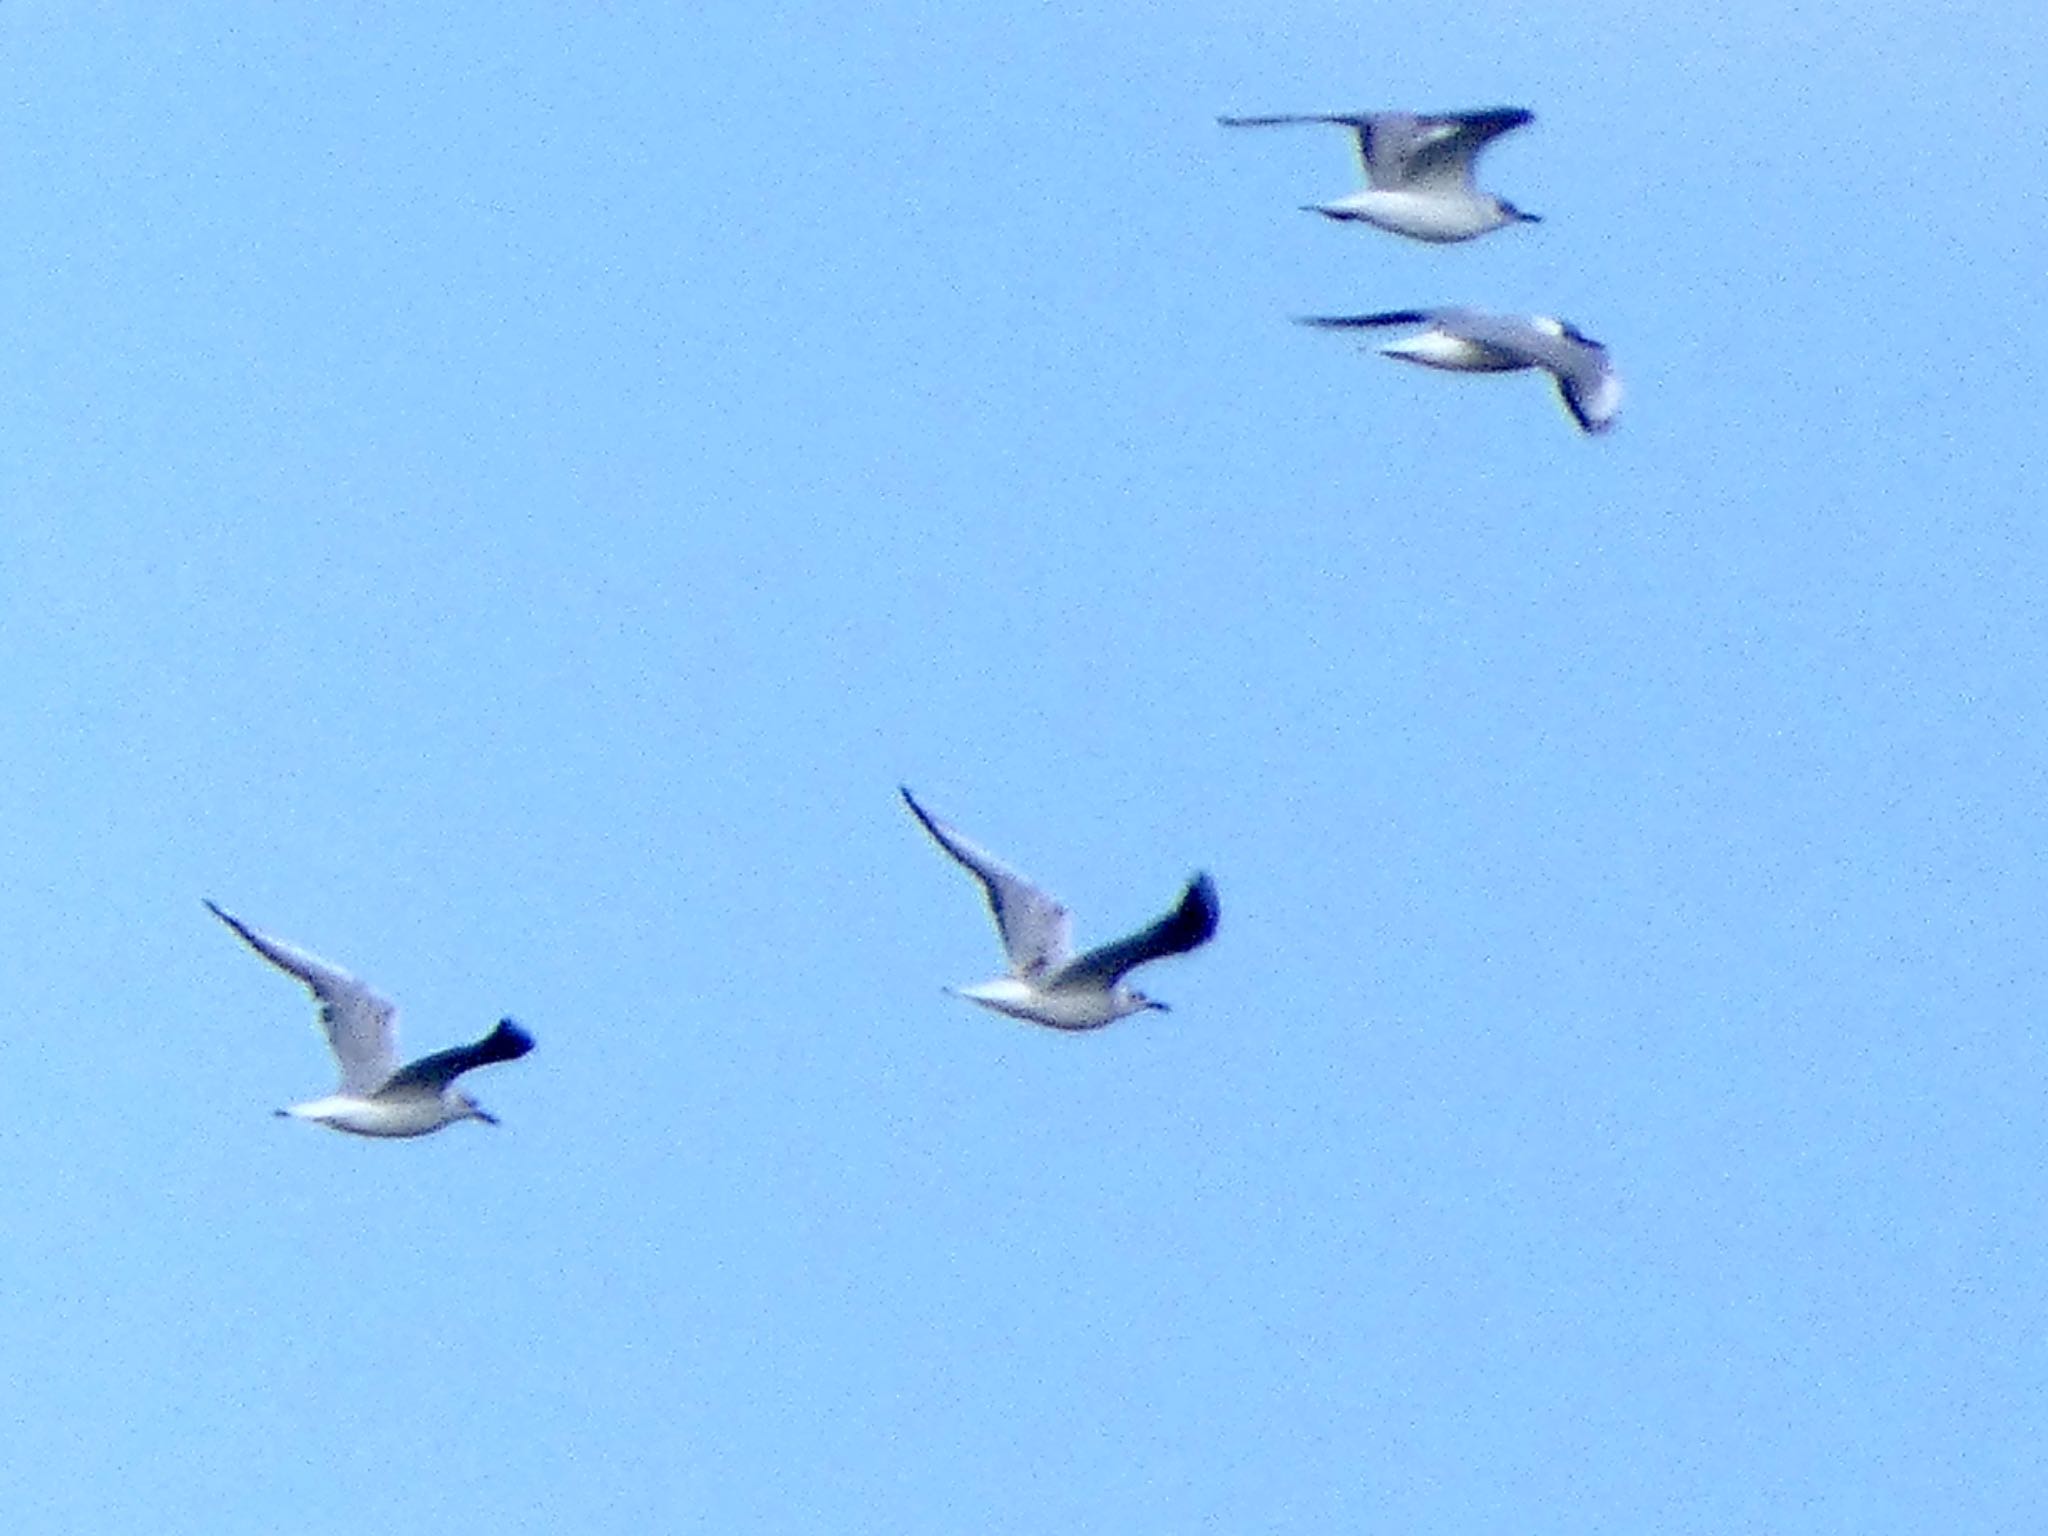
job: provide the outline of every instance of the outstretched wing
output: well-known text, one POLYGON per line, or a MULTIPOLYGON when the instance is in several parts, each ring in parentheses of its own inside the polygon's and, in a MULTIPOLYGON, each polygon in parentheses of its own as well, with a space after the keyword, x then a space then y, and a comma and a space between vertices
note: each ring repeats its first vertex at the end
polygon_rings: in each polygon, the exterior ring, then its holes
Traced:
POLYGON ((1520 108, 1497 108, 1463 113, 1442 114, 1406 120, 1412 125, 1400 148, 1399 177, 1410 186, 1469 184, 1475 158, 1493 139, 1533 120, 1533 113, 1520 108))
POLYGON ((1013 973, 1022 978, 1034 978, 1065 963, 1070 947, 1070 916, 1064 905, 949 826, 925 811, 906 788, 901 788, 902 798, 937 843, 977 878, 983 886, 1013 973))
POLYGON ((1561 399, 1582 432, 1599 433, 1611 428, 1622 404, 1622 385, 1606 347, 1565 321, 1538 315, 1520 323, 1525 331, 1524 350, 1531 361, 1553 373, 1561 399))
POLYGON ((1433 323, 1437 312, 1420 310, 1401 310, 1359 315, 1337 316, 1297 316, 1297 323, 1324 329, 1357 329, 1407 325, 1424 325, 1433 323))
POLYGON ((340 1092, 368 1096, 390 1079, 396 1063, 396 1006, 346 972, 288 944, 258 932, 207 899, 206 906, 263 958, 305 984, 320 1004, 320 1020, 341 1072, 340 1092))
POLYGON ((476 1043, 436 1052, 409 1064, 392 1076, 384 1086, 386 1093, 410 1088, 427 1090, 439 1095, 459 1076, 481 1066, 518 1059, 533 1049, 534 1039, 510 1019, 502 1019, 492 1033, 476 1043))
POLYGON ((1205 872, 1192 879, 1176 909, 1145 929, 1085 953, 1060 970, 1047 984, 1052 988, 1084 983, 1111 988, 1127 972, 1149 961, 1189 951, 1208 941, 1216 931, 1221 910, 1214 884, 1205 872))
POLYGON ((1607 360, 1602 348, 1598 353, 1581 358, 1576 366, 1556 372, 1555 377, 1561 398, 1580 429, 1590 434, 1604 432, 1613 425, 1621 405, 1622 387, 1619 377, 1607 360))

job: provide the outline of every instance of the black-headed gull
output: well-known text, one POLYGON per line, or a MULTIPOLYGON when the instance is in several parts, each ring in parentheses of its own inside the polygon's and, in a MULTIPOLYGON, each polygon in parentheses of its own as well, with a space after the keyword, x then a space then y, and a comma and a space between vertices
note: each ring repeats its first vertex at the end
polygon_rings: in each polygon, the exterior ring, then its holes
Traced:
POLYGON ((1533 120, 1533 113, 1521 108, 1496 108, 1475 111, 1424 115, 1393 112, 1220 117, 1223 126, 1252 127, 1309 123, 1345 126, 1354 132, 1368 186, 1356 193, 1306 208, 1338 220, 1359 220, 1398 234, 1433 243, 1461 242, 1513 223, 1542 221, 1502 199, 1479 191, 1472 182, 1474 160, 1492 140, 1533 120))
POLYGON ((1583 432, 1598 433, 1611 427, 1620 409, 1623 388, 1605 347, 1556 317, 1499 315, 1466 308, 1447 307, 1424 310, 1404 310, 1352 316, 1302 317, 1301 323, 1321 328, 1347 330, 1406 325, 1424 327, 1418 334, 1377 349, 1384 355, 1440 369, 1468 372, 1502 372, 1541 368, 1553 375, 1562 401, 1583 432))
POLYGON ((205 905, 264 959, 306 984, 320 1005, 320 1019, 341 1072, 339 1087, 332 1095, 276 1111, 366 1137, 413 1137, 468 1118, 498 1124, 474 1099, 453 1089, 454 1080, 474 1068, 521 1057, 533 1048, 533 1039, 510 1019, 503 1019, 491 1033, 475 1043, 434 1053, 400 1068, 396 1063, 396 1006, 351 975, 285 943, 254 930, 209 900, 205 905))
POLYGON ((1070 916, 1064 905, 920 806, 906 787, 902 799, 940 846, 977 878, 984 888, 1012 969, 1008 977, 954 990, 957 995, 1013 1017, 1065 1030, 1090 1030, 1143 1010, 1166 1011, 1169 1006, 1121 983, 1126 973, 1152 960, 1187 952, 1207 942, 1216 931, 1220 909, 1214 884, 1206 873, 1194 876, 1173 911, 1137 933, 1070 959, 1070 916))

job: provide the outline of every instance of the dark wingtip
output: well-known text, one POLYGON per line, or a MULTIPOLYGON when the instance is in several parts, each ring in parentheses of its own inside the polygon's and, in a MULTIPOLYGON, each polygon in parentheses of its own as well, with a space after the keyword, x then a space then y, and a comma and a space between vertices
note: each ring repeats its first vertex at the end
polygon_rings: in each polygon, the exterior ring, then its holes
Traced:
POLYGON ((1535 114, 1527 108, 1501 106, 1482 109, 1470 113, 1458 114, 1466 121, 1486 126, 1499 133, 1524 126, 1534 121, 1535 114))
POLYGON ((1181 918, 1187 922, 1192 939, 1189 948, 1206 942, 1214 936, 1220 921, 1220 902, 1214 880, 1204 871, 1196 874, 1189 882, 1181 905, 1181 918))
POLYGON ((1294 316, 1296 323, 1317 328, 1332 329, 1355 329, 1394 325, 1417 325, 1430 323, 1430 315, 1417 310, 1401 310, 1360 315, 1338 316, 1294 316))
POLYGON ((496 1060, 512 1060, 523 1056, 534 1048, 535 1042, 531 1035, 509 1017, 501 1018, 495 1030, 480 1044, 497 1052, 496 1060))
POLYGON ((906 786, 899 785, 899 791, 904 802, 927 832, 944 846, 945 842, 931 816, 906 786))
POLYGON ((279 1118, 290 1118, 289 1111, 281 1108, 273 1110, 273 1116, 279 1118))

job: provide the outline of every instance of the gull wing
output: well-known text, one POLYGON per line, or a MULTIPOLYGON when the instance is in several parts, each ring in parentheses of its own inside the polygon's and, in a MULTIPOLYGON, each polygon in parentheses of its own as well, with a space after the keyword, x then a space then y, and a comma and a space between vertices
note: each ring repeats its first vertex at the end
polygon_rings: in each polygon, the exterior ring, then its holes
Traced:
POLYGON ((1401 310, 1362 315, 1297 317, 1297 323, 1323 329, 1348 330, 1404 325, 1425 327, 1417 336, 1381 351, 1405 361, 1462 371, 1514 371, 1547 364, 1530 350, 1543 338, 1528 324, 1461 308, 1442 308, 1431 310, 1401 310))
POLYGON ((1603 433, 1613 425, 1620 408, 1623 389, 1619 376, 1606 362, 1603 354, 1598 366, 1557 373, 1555 377, 1561 398, 1578 426, 1586 433, 1603 433))
POLYGON ((1587 433, 1601 433, 1612 426, 1621 407, 1622 385, 1606 347, 1565 322, 1544 318, 1531 322, 1533 337, 1527 349, 1533 360, 1553 373, 1561 399, 1579 427, 1587 433))
POLYGON ((1071 916, 1062 904, 948 825, 924 811, 907 788, 901 788, 902 798, 935 841, 978 879, 983 886, 1014 975, 1030 980, 1064 964, 1070 951, 1071 916))
POLYGON ((1394 146, 1391 135, 1383 134, 1377 147, 1384 159, 1399 158, 1389 168, 1401 182, 1416 187, 1470 185, 1474 159, 1494 139, 1533 120, 1533 113, 1520 108, 1498 108, 1405 119, 1399 143, 1394 146))
POLYGON ((533 1049, 534 1040, 510 1018, 502 1019, 491 1034, 472 1044, 436 1052, 409 1064, 390 1077, 382 1089, 388 1093, 408 1089, 423 1089, 439 1095, 459 1076, 481 1066, 518 1059, 533 1049))
POLYGON ((1190 951, 1212 938, 1218 926, 1220 908, 1214 883, 1205 872, 1192 879, 1175 909, 1145 929, 1085 953, 1060 970, 1047 985, 1056 988, 1085 983, 1112 989, 1124 974, 1149 961, 1190 951))
POLYGON ((341 1071, 340 1092, 367 1096, 386 1084, 396 1065, 396 1006, 346 972, 288 944, 258 932, 208 900, 205 905, 259 955, 306 985, 319 1003, 321 1023, 341 1071))
POLYGON ((1565 322, 1548 316, 1527 317, 1495 316, 1467 313, 1445 328, 1472 342, 1516 357, 1551 372, 1564 405, 1582 431, 1599 434, 1612 426, 1621 406, 1622 386, 1606 347, 1565 322))
POLYGON ((1361 115, 1314 114, 1279 114, 1275 115, 1225 115, 1218 118, 1219 125, 1230 127, 1254 127, 1305 124, 1334 124, 1356 126, 1366 119, 1361 115))
POLYGON ((1310 316, 1298 317, 1297 323, 1325 329, 1356 329, 1408 325, 1427 325, 1435 323, 1438 312, 1421 310, 1400 310, 1359 315, 1337 316, 1310 316))

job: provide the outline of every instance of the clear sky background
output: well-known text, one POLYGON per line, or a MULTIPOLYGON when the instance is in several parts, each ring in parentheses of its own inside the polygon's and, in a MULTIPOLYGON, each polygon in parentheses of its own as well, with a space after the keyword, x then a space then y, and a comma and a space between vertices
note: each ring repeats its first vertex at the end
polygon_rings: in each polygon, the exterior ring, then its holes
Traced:
POLYGON ((2028 4, 1139 4, 86 6, 7 0, 0 98, 0 853, 0 1522, 16 1532, 991 1533, 1598 1536, 2039 1531, 2048 1513, 2047 629, 2041 359, 2048 332, 2048 16, 2028 4), (980 895, 901 809, 898 783, 1069 900, 1085 942, 1149 920, 1203 867, 1225 908, 1217 942, 1143 977, 1175 1010, 1070 1038, 944 997, 998 964, 980 895), (207 896, 397 997, 416 1054, 520 1018, 539 1049, 469 1084, 505 1124, 376 1144, 270 1118, 333 1081, 306 999, 205 913, 207 896), (1510 104, 1538 114, 1486 158, 1485 182, 1547 222, 1437 249, 1297 212, 1355 177, 1335 130, 1224 131, 1216 113, 1510 104), (1630 392, 1614 433, 1582 439, 1539 377, 1457 378, 1379 359, 1290 316, 1446 302, 1560 313, 1612 347, 1630 392))

